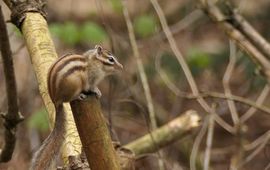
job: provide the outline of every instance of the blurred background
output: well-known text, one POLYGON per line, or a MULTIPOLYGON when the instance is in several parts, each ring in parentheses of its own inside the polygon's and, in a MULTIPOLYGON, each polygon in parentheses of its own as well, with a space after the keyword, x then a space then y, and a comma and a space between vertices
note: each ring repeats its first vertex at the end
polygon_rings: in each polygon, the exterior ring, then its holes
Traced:
MULTIPOLYGON (((115 131, 120 142, 126 144, 149 132, 149 124, 147 103, 139 74, 138 69, 129 38, 123 11, 121 0, 64 0, 55 1, 48 0, 47 9, 49 28, 59 56, 69 53, 76 53, 80 54, 98 44, 112 51, 124 66, 123 72, 103 81, 100 86, 103 95, 101 99, 103 111, 115 131)), ((162 30, 159 19, 150 1, 140 0, 128 0, 127 5, 135 32, 137 43, 150 88, 158 126, 162 125, 180 115, 187 110, 192 109, 198 111, 204 123, 207 114, 201 107, 196 100, 187 99, 182 96, 177 96, 160 75, 164 74, 181 91, 192 93, 187 80, 162 30)), ((178 47, 186 60, 200 91, 224 93, 224 74, 228 66, 230 55, 230 49, 234 48, 223 31, 204 14, 198 7, 198 1, 180 0, 159 1, 178 47)), ((18 126, 17 143, 13 159, 3 167, 11 170, 28 168, 33 152, 49 134, 49 127, 45 108, 41 99, 30 59, 21 34, 12 24, 7 23, 14 61, 14 65, 19 96, 20 111, 27 118, 18 126)), ((229 169, 237 154, 243 164, 236 169, 254 170, 255 169, 266 169, 270 159, 270 149, 268 144, 270 116, 257 110, 253 115, 244 121, 238 134, 232 134, 215 122, 210 163, 211 169, 225 170, 229 169)), ((269 90, 266 79, 256 72, 256 66, 245 53, 237 48, 234 67, 228 83, 233 94, 255 102, 259 95, 265 94, 264 104, 268 106, 270 101, 267 97, 269 90)), ((190 153, 201 128, 197 128, 184 138, 163 148, 163 159, 166 168, 175 170, 190 169, 190 153)), ((239 11, 258 31, 264 38, 269 39, 270 14, 269 10, 270 2, 266 0, 247 1, 241 0, 236 0, 232 2, 239 11)), ((215 105, 216 113, 225 121, 233 127, 233 120, 226 100, 214 98, 208 98, 209 105, 215 105)), ((145 170, 158 169, 157 154, 150 154, 136 161, 136 169, 145 170)), ((6 112, 7 104, 2 65, 0 65, 0 112, 6 112)), ((203 136, 199 148, 197 169, 202 169, 206 145, 207 134, 203 136)), ((236 102, 236 110, 239 116, 243 116, 250 107, 236 102)), ((1 0, 0 4, 4 10, 5 19, 9 21, 10 11, 1 0)), ((3 127, 0 131, 0 147, 3 145, 3 127)))

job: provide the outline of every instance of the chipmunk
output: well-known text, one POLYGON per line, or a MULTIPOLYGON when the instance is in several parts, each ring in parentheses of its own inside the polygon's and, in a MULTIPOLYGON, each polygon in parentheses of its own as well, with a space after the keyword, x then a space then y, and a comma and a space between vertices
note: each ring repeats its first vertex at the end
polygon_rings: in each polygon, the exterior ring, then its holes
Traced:
POLYGON ((47 81, 49 94, 55 107, 56 113, 55 122, 53 130, 36 153, 32 162, 32 170, 46 170, 50 168, 52 162, 56 157, 60 149, 63 142, 66 131, 65 125, 66 121, 63 105, 64 102, 69 102, 76 99, 83 100, 91 93, 95 93, 98 98, 101 97, 101 93, 97 86, 102 79, 106 76, 112 74, 116 72, 116 70, 123 69, 123 67, 113 55, 108 51, 97 45, 95 48, 88 51, 81 55, 72 54, 61 57, 52 65, 48 73, 47 81))

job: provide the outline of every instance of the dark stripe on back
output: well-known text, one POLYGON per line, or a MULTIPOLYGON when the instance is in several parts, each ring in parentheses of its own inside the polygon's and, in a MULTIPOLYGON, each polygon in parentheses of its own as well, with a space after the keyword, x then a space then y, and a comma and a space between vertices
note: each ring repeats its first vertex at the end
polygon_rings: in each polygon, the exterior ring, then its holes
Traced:
POLYGON ((56 72, 58 72, 70 62, 75 61, 80 61, 85 62, 86 60, 86 58, 82 56, 78 55, 74 55, 74 57, 69 56, 70 58, 65 57, 65 58, 60 59, 55 65, 60 64, 55 71, 56 72), (62 59, 63 60, 62 62, 64 63, 61 63, 61 61, 62 59))
POLYGON ((72 69, 69 69, 66 73, 65 72, 61 78, 60 80, 59 78, 59 85, 61 83, 62 79, 64 79, 70 75, 77 71, 81 71, 82 72, 86 70, 86 67, 84 66, 77 66, 73 67, 72 69))
POLYGON ((71 74, 77 71, 86 71, 86 67, 84 66, 76 66, 66 72, 62 77, 63 78, 65 78, 71 74))
POLYGON ((68 54, 69 55, 65 55, 59 58, 58 59, 51 67, 48 74, 48 88, 50 96, 50 97, 55 96, 52 93, 52 87, 55 86, 56 81, 57 77, 57 73, 70 62, 75 61, 86 61, 86 58, 84 56, 68 54), (51 75, 54 75, 52 78, 51 75))

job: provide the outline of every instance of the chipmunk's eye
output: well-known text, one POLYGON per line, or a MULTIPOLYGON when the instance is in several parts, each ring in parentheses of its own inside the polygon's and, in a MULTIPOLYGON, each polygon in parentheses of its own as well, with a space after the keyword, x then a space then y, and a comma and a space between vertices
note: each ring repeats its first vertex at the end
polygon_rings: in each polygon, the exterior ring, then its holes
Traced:
POLYGON ((113 63, 115 61, 113 57, 109 57, 108 60, 113 63))

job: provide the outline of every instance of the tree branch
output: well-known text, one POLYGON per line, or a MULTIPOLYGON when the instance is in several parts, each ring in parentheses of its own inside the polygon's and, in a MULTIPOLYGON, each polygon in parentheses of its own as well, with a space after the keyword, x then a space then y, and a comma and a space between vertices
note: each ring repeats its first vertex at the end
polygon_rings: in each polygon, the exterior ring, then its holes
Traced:
POLYGON ((70 103, 72 109, 73 115, 76 125, 87 159, 89 163, 89 167, 93 170, 120 170, 120 166, 115 152, 112 143, 108 129, 100 107, 100 103, 99 102, 94 95, 89 97, 89 99, 85 101, 81 101, 75 100, 70 103))
POLYGON ((269 43, 258 33, 255 30, 248 22, 244 20, 242 16, 233 11, 232 9, 225 5, 227 10, 231 11, 229 15, 224 14, 221 9, 214 4, 209 4, 204 2, 204 0, 199 0, 201 5, 201 9, 216 23, 220 26, 229 37, 236 42, 237 45, 247 53, 248 53, 250 57, 257 65, 263 75, 265 75, 269 83, 270 81, 270 63, 269 59, 270 50, 269 43))
POLYGON ((5 145, 1 153, 0 158, 0 162, 5 162, 9 161, 12 157, 16 141, 16 128, 17 124, 21 122, 24 118, 19 114, 18 109, 17 95, 16 84, 13 65, 12 56, 12 52, 11 52, 9 40, 5 22, 3 15, 1 5, 0 8, 0 33, 1 31, 0 38, 0 46, 3 63, 5 78, 6 84, 6 88, 8 104, 8 110, 7 114, 1 116, 4 120, 5 132, 5 145))
POLYGON ((198 87, 186 61, 178 47, 174 38, 169 28, 167 21, 163 12, 157 0, 150 0, 150 1, 154 8, 158 16, 163 30, 169 43, 172 50, 182 68, 188 83, 190 87, 193 94, 193 95, 198 96, 196 99, 197 101, 204 110, 208 113, 214 114, 215 121, 230 133, 235 133, 235 129, 226 122, 217 114, 213 111, 213 110, 203 98, 199 96, 199 91, 198 87))
POLYGON ((124 148, 130 149, 134 152, 136 156, 143 154, 156 152, 159 149, 170 144, 171 143, 179 139, 189 132, 194 128, 199 126, 200 117, 198 116, 197 112, 193 110, 188 110, 190 111, 187 111, 182 115, 168 123, 159 128, 155 130, 150 134, 148 134, 124 146, 124 148))
MULTIPOLYGON (((20 29, 23 35, 31 60, 36 76, 38 83, 39 90, 49 115, 49 121, 51 125, 54 123, 55 112, 54 107, 48 94, 47 85, 47 72, 54 61, 57 57, 57 55, 52 39, 51 39, 47 23, 45 19, 47 14, 43 11, 45 4, 43 0, 4 0, 6 4, 11 10, 11 19, 14 24, 20 29)), ((67 121, 67 132, 63 146, 63 152, 64 164, 67 164, 69 154, 70 155, 78 155, 81 151, 81 145, 69 104, 65 104, 66 117, 67 121)))
MULTIPOLYGON (((227 97, 231 97, 232 94, 230 86, 230 80, 232 73, 233 75, 233 70, 235 66, 236 62, 236 47, 234 43, 230 40, 229 42, 230 46, 230 59, 223 77, 222 83, 224 88, 224 92, 227 97)), ((229 109, 231 113, 233 122, 234 122, 234 125, 237 125, 239 122, 239 118, 236 107, 234 101, 229 100, 227 101, 228 103, 229 109)))
MULTIPOLYGON (((199 92, 198 96, 185 92, 183 92, 177 87, 172 83, 166 74, 162 69, 160 66, 160 56, 156 61, 156 69, 158 72, 161 78, 167 87, 177 96, 189 99, 197 99, 198 97, 207 98, 217 98, 226 100, 230 100, 244 104, 251 107, 259 110, 267 114, 270 114, 270 108, 264 105, 263 106, 260 98, 260 102, 254 102, 250 100, 243 97, 234 95, 228 96, 225 95, 225 94, 217 92, 199 92)), ((264 99, 264 95, 259 95, 263 97, 259 97, 264 99)))

